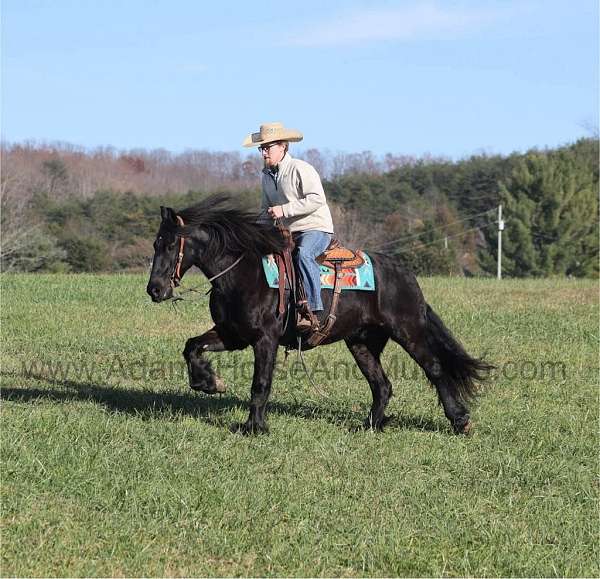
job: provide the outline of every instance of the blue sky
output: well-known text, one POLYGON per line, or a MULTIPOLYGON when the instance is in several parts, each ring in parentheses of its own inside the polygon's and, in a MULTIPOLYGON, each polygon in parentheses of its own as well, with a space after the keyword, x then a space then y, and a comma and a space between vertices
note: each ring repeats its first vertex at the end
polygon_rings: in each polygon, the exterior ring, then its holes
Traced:
POLYGON ((449 1, 296 1, 89 0, 2 0, 2 139, 13 142, 25 140, 64 141, 87 147, 110 145, 120 149, 163 148, 177 153, 190 148, 241 152, 242 138, 266 121, 280 121, 305 133, 300 149, 315 147, 324 151, 443 155, 458 158, 477 152, 504 153, 566 143, 589 134, 589 127, 598 127, 598 4, 596 0, 449 1))

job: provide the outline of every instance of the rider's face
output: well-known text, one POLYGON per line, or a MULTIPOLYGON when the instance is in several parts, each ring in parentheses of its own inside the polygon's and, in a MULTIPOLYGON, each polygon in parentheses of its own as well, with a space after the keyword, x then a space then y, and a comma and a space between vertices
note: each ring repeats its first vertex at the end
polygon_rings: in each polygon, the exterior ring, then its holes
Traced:
POLYGON ((262 155, 264 161, 267 166, 272 167, 276 166, 282 159, 285 153, 285 144, 282 142, 276 142, 274 143, 269 143, 260 147, 259 149, 262 155))

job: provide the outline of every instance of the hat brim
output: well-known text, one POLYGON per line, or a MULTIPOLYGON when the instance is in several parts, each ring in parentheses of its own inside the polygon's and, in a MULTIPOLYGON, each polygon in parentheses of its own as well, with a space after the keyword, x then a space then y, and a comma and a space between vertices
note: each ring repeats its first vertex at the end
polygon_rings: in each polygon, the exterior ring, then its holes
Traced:
POLYGON ((253 140, 253 138, 260 137, 260 133, 253 133, 248 135, 244 140, 242 144, 245 148, 257 147, 268 143, 280 141, 298 142, 303 140, 303 134, 297 131, 284 131, 278 135, 260 140, 253 140))

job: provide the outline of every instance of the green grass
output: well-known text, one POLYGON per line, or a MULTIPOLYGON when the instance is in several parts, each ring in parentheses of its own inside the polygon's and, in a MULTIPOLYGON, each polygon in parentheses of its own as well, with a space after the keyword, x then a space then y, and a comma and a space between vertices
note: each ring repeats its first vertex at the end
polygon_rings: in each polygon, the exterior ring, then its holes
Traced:
POLYGON ((305 354, 318 385, 316 389, 294 366, 294 357, 278 370, 270 405, 270 435, 248 439, 228 432, 229 423, 246 420, 251 352, 210 355, 230 389, 219 399, 189 391, 181 354, 186 339, 211 327, 206 299, 181 304, 179 308, 152 305, 144 293, 146 278, 138 275, 2 276, 2 576, 265 576, 443 576, 598 576, 598 282, 574 280, 511 281, 452 279, 421 279, 427 299, 473 355, 484 353, 500 367, 473 413, 476 429, 470 438, 453 436, 432 389, 397 345, 386 348, 385 365, 396 370, 390 412, 395 418, 383 434, 348 432, 365 418, 370 402, 370 388, 356 372, 343 343, 305 354), (336 375, 323 372, 325 365, 336 365, 336 375), (53 377, 47 364, 62 365, 53 377))

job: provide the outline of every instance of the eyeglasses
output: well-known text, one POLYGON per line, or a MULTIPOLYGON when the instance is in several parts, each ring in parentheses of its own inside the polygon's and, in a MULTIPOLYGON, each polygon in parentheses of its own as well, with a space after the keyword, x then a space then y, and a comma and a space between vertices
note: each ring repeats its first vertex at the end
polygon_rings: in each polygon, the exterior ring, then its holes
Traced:
POLYGON ((271 148, 275 146, 280 144, 280 142, 274 142, 272 143, 271 143, 259 146, 258 149, 261 153, 268 152, 269 152, 271 148))

